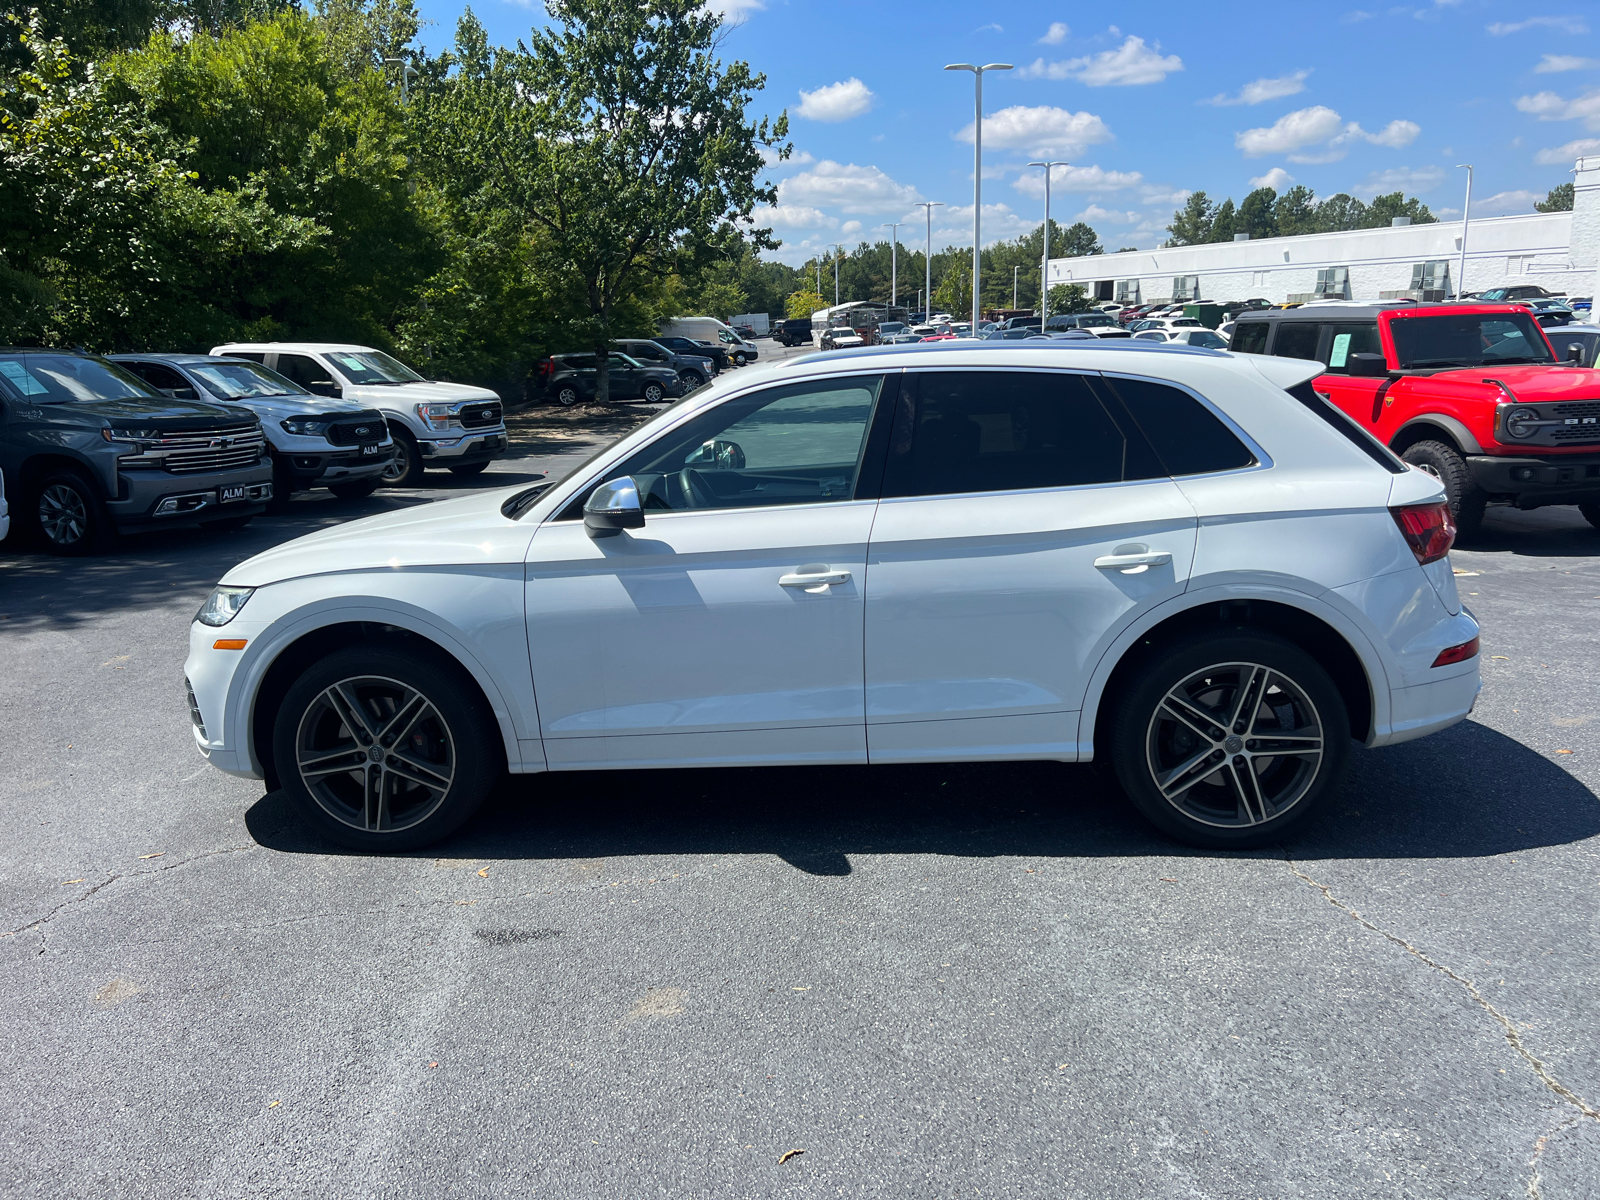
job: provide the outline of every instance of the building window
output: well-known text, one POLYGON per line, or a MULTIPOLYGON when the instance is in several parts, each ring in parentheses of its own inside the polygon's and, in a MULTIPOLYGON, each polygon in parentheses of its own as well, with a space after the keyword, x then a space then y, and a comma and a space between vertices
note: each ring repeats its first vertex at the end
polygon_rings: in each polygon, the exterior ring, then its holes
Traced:
POLYGON ((1252 273, 1252 282, 1251 286, 1254 288, 1262 288, 1267 286, 1269 272, 1265 271, 1256 271, 1252 273))
POLYGON ((1320 298, 1349 299, 1348 267, 1331 267, 1318 270, 1315 295, 1320 298))
POLYGON ((1413 264, 1411 286, 1411 291, 1415 299, 1427 302, 1443 301, 1450 292, 1450 268, 1449 260, 1430 260, 1425 262, 1413 264))
POLYGON ((1535 255, 1515 255, 1508 256, 1506 271, 1507 275, 1517 275, 1533 272, 1535 255))
POLYGON ((1140 302, 1140 280, 1116 280, 1116 301, 1131 304, 1136 304, 1140 302))
POLYGON ((1174 303, 1197 301, 1200 299, 1198 276, 1174 277, 1172 298, 1174 303))

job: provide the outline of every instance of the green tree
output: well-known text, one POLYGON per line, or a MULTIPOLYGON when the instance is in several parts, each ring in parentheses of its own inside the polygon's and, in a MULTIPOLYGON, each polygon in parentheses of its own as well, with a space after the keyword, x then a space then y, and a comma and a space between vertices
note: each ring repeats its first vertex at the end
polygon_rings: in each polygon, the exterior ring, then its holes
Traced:
POLYGON ((1209 236, 1210 242, 1230 242, 1234 234, 1239 231, 1234 202, 1230 197, 1217 207, 1211 221, 1209 236))
POLYGON ((1052 314, 1069 314, 1086 312, 1092 307, 1088 291, 1079 284, 1056 284, 1049 289, 1050 310, 1052 314))
POLYGON ((1416 198, 1406 198, 1401 191, 1375 196, 1365 210, 1363 228, 1373 228, 1389 226, 1395 217, 1408 217, 1413 224, 1435 223, 1436 219, 1426 205, 1416 198))
POLYGON ((1176 211, 1168 228, 1169 238, 1171 245, 1196 245, 1212 241, 1211 230, 1214 212, 1205 191, 1197 191, 1188 197, 1183 208, 1176 211))
POLYGON ((1056 250, 1053 243, 1052 256, 1058 254, 1063 257, 1073 257, 1097 255, 1103 253, 1103 249, 1094 230, 1087 223, 1077 222, 1066 229, 1059 243, 1060 249, 1056 250))
POLYGON ((1315 196, 1310 189, 1302 185, 1296 185, 1278 198, 1274 207, 1278 234, 1283 237, 1316 232, 1320 232, 1317 223, 1315 196))
POLYGON ((807 290, 797 290, 788 295, 784 314, 790 319, 809 317, 818 310, 828 307, 829 303, 813 291, 807 290))
POLYGON ((1316 232, 1340 232, 1366 227, 1367 214, 1365 205, 1359 200, 1345 193, 1340 193, 1318 203, 1315 212, 1316 232))
POLYGON ((969 249, 964 260, 958 258, 948 269, 934 289, 931 306, 933 310, 952 314, 956 320, 969 319, 972 309, 972 285, 969 249))
POLYGON ((1545 200, 1534 205, 1538 212, 1561 212, 1573 210, 1575 189, 1572 180, 1550 189, 1545 200))
POLYGON ((1252 239, 1267 238, 1277 236, 1278 230, 1276 207, 1278 198, 1275 189, 1268 187, 1260 187, 1249 193, 1239 207, 1235 231, 1248 233, 1252 239))

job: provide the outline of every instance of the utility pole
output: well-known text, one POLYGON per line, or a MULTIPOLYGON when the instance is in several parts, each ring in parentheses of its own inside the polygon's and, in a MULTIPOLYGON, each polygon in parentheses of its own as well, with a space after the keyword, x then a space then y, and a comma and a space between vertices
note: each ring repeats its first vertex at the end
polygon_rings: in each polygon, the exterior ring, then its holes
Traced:
POLYGON ((974 242, 973 253, 972 282, 973 286, 971 328, 975 336, 978 330, 980 309, 981 225, 981 172, 982 118, 982 78, 985 71, 1012 70, 1012 64, 993 63, 980 66, 964 63, 946 65, 945 70, 969 71, 974 74, 975 82, 973 235, 974 242))
POLYGON ((1018 308, 1018 274, 1020 270, 1020 265, 1014 265, 1013 272, 1013 302, 1012 309, 1018 308))
POLYGON ((1473 166, 1469 164, 1457 164, 1458 169, 1465 168, 1468 172, 1468 178, 1463 213, 1463 224, 1461 238, 1459 273, 1455 293, 1458 300, 1463 297, 1465 290, 1465 272, 1467 249, 1467 237, 1473 174, 1473 166))
POLYGON ((926 235, 927 239, 925 255, 925 294, 922 305, 924 323, 928 323, 931 316, 931 297, 932 293, 931 278, 931 211, 932 207, 944 206, 943 202, 919 202, 919 205, 925 208, 925 214, 927 231, 926 235))
POLYGON ((1039 310, 1041 321, 1041 333, 1049 317, 1049 302, 1048 295, 1049 287, 1048 274, 1050 239, 1050 189, 1052 169, 1056 166, 1066 166, 1071 164, 1065 162, 1032 162, 1027 165, 1043 167, 1045 172, 1045 192, 1044 223, 1042 233, 1043 248, 1041 266, 1041 301, 1039 310))
POLYGON ((882 227, 891 227, 891 307, 897 306, 897 231, 900 223, 884 223, 882 227))
POLYGON ((838 307, 840 299, 839 263, 844 249, 843 244, 832 244, 838 253, 834 257, 835 306, 838 307))

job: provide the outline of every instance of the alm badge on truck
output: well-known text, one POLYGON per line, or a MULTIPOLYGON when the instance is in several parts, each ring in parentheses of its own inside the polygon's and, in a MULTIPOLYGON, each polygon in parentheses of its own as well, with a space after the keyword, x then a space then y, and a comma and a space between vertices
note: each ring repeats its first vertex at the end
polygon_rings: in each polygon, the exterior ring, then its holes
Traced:
POLYGON ((239 483, 225 486, 219 489, 219 502, 225 503, 241 501, 247 498, 248 484, 239 483))

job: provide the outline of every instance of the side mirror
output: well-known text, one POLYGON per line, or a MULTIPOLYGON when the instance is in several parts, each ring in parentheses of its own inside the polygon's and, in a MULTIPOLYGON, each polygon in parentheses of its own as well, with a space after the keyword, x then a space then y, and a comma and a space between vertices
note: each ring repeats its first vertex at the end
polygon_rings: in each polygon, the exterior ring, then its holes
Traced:
POLYGON ((315 381, 306 386, 311 393, 327 397, 337 398, 342 395, 341 388, 335 383, 331 381, 315 381))
POLYGON ((1347 373, 1354 377, 1384 377, 1388 375, 1389 369, 1384 355, 1370 352, 1358 352, 1350 355, 1347 364, 1347 373))
POLYGON ((741 446, 735 442, 718 439, 714 439, 703 444, 684 459, 685 465, 703 465, 719 470, 734 470, 743 469, 746 464, 746 458, 741 446))
POLYGON ((1580 341, 1568 344, 1566 358, 1567 363, 1574 366, 1582 366, 1584 357, 1584 346, 1580 341))
POLYGON ((637 485, 631 477, 623 477, 602 484, 594 490, 584 507, 584 522, 587 535, 594 539, 615 536, 625 529, 641 528, 646 524, 637 485))

